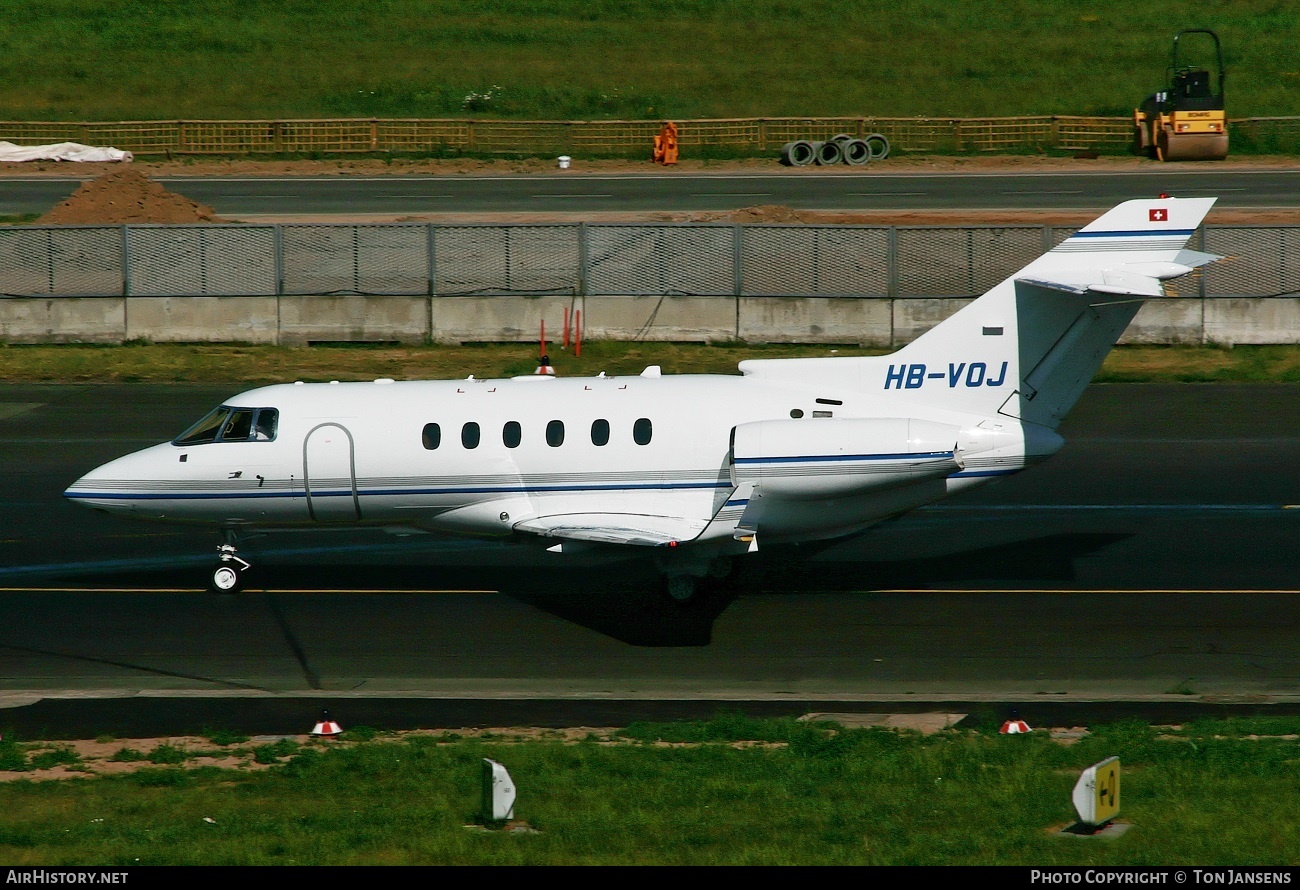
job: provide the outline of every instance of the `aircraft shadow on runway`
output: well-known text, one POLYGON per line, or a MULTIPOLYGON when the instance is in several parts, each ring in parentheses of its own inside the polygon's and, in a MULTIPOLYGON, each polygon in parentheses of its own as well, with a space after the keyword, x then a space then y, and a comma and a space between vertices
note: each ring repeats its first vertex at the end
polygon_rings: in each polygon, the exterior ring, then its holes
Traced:
MULTIPOLYGON (((1062 585, 1075 579, 1075 563, 1132 536, 1126 533, 1066 532, 964 548, 944 542, 944 551, 906 558, 890 558, 887 548, 868 538, 859 539, 851 552, 879 554, 878 558, 847 559, 834 553, 844 542, 817 547, 775 547, 737 561, 735 573, 724 581, 708 582, 704 592, 688 605, 674 603, 663 594, 663 580, 648 559, 560 568, 510 564, 508 559, 486 565, 481 549, 464 562, 454 562, 445 556, 433 561, 403 560, 390 548, 374 548, 385 556, 382 567, 353 549, 353 557, 322 554, 308 564, 287 564, 267 555, 249 586, 270 591, 328 590, 343 594, 382 587, 395 593, 424 590, 490 590, 629 645, 652 647, 709 646, 715 622, 737 597, 756 595, 796 596, 841 593, 869 594, 878 590, 960 586, 978 590, 981 585, 1062 585)), ((195 588, 195 596, 208 596, 196 587, 204 572, 191 556, 162 568, 140 568, 89 577, 79 572, 77 582, 103 588, 195 588)))
POLYGON ((943 556, 896 560, 842 562, 816 559, 816 553, 798 547, 777 548, 739 562, 737 571, 686 607, 673 603, 659 593, 661 583, 649 565, 604 574, 595 590, 590 573, 532 575, 523 587, 517 588, 502 577, 499 588, 503 593, 556 616, 635 646, 708 646, 715 621, 737 597, 756 594, 801 595, 829 593, 862 593, 895 588, 917 589, 954 584, 978 589, 980 584, 1009 583, 1024 585, 1068 583, 1075 578, 1074 561, 1091 556, 1131 535, 1120 533, 1059 533, 1038 538, 951 552, 943 556))

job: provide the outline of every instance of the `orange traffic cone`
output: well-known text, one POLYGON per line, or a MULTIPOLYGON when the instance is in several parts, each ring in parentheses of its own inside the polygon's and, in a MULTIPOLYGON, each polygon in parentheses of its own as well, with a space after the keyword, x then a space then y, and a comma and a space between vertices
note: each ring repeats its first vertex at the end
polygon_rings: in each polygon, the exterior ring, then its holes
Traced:
POLYGON ((1012 711, 1011 718, 1005 721, 1002 725, 999 731, 1002 734, 1018 734, 1031 732, 1031 729, 1025 720, 1019 718, 1018 712, 1012 711))
POLYGON ((334 738, 341 734, 343 730, 339 724, 333 720, 328 710, 323 710, 321 718, 315 725, 310 735, 314 737, 327 738, 334 738))

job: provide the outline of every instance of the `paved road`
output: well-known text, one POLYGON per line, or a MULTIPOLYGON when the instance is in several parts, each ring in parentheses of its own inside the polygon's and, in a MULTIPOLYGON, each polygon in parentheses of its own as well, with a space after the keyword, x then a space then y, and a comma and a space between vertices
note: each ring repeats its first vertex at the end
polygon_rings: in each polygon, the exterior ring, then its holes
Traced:
POLYGON ((745 566, 728 589, 685 612, 646 590, 654 581, 645 566, 588 564, 559 569, 548 554, 467 543, 328 534, 263 540, 253 550, 266 589, 227 599, 199 592, 215 537, 208 532, 129 523, 67 504, 58 494, 78 473, 112 456, 170 436, 230 392, 226 387, 2 386, 0 401, 0 701, 22 708, 2 713, 0 725, 30 724, 118 731, 217 724, 289 731, 326 704, 356 723, 614 722, 634 716, 683 716, 734 704, 754 712, 995 707, 1016 701, 1030 719, 1063 719, 1083 702, 1102 701, 1169 709, 1215 702, 1300 702, 1300 428, 1300 386, 1092 386, 1063 430, 1070 444, 1048 464, 1006 482, 914 514, 814 556, 772 552, 745 566))
MULTIPOLYGON (((1209 167, 1199 171, 1170 171, 1157 168, 1140 172, 969 174, 820 174, 802 171, 781 174, 711 175, 670 174, 603 176, 567 175, 376 177, 281 178, 159 177, 168 188, 209 206, 224 217, 317 215, 362 216, 379 214, 617 212, 726 210, 759 204, 777 204, 799 209, 860 210, 1027 209, 1106 209, 1124 200, 1166 192, 1183 197, 1218 196, 1220 208, 1291 208, 1300 205, 1300 170, 1245 170, 1209 167)), ((43 213, 70 194, 79 180, 0 177, 0 214, 43 213)))

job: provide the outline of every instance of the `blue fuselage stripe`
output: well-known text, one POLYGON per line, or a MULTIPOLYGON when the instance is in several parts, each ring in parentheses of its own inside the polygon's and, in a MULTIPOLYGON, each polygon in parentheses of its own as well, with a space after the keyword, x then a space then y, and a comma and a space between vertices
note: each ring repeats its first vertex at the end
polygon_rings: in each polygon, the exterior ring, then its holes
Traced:
MULTIPOLYGON (((729 482, 700 482, 696 483, 642 483, 599 485, 513 486, 495 486, 444 488, 356 489, 356 496, 391 496, 469 494, 501 494, 641 490, 717 489, 733 487, 729 482)), ((67 490, 65 496, 74 499, 99 500, 201 500, 289 498, 306 498, 306 491, 288 492, 213 492, 207 493, 185 492, 100 492, 67 490)), ((310 497, 351 497, 355 493, 350 489, 338 490, 310 491, 310 497)))
POLYGON ((1167 237, 1177 236, 1184 237, 1190 237, 1195 231, 1191 229, 1182 229, 1176 230, 1165 229, 1161 230, 1131 231, 1109 231, 1077 232, 1069 238, 1102 238, 1167 237))
POLYGON ((735 458, 734 463, 739 464, 780 463, 846 462, 853 461, 913 460, 922 459, 952 458, 955 453, 951 451, 943 452, 840 455, 814 455, 779 457, 767 457, 735 458))

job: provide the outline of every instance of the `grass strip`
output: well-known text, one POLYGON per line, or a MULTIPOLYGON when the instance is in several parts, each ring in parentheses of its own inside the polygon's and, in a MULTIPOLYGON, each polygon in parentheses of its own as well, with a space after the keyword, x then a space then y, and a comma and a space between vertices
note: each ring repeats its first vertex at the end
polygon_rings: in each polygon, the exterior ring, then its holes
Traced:
POLYGON ((448 732, 377 736, 366 742, 315 742, 267 751, 262 769, 143 765, 128 775, 0 784, 0 858, 12 866, 194 864, 977 864, 1048 865, 1275 865, 1300 861, 1300 823, 1287 816, 1300 808, 1300 718, 1219 719, 1170 728, 1125 721, 1054 739, 1046 730, 1003 737, 992 720, 933 734, 721 715, 703 723, 642 724, 565 739, 557 733, 490 733, 471 738, 448 732), (1120 819, 1132 828, 1116 841, 1061 839, 1059 830, 1075 821, 1070 793, 1083 768, 1115 755, 1123 765, 1120 819), (486 756, 505 764, 518 790, 513 825, 484 825, 480 817, 482 761, 486 756))
MULTIPOLYGON (((834 4, 792 3, 787 0, 620 0, 521 0, 508 4, 486 0, 324 0, 251 3, 234 0, 169 0, 163 13, 153 2, 91 3, 84 0, 6 0, 4 73, 0 88, 6 120, 174 120, 348 117, 489 117, 515 119, 635 119, 835 115, 973 117, 1037 114, 1129 115, 1143 97, 1163 87, 1173 35, 1180 26, 1212 27, 1222 37, 1228 70, 1228 109, 1233 118, 1300 114, 1295 56, 1300 20, 1287 3, 1257 0, 1213 4, 1143 5, 1123 0, 976 2, 842 0, 834 4)), ((1182 63, 1204 61, 1190 39, 1180 46, 1182 63)))

